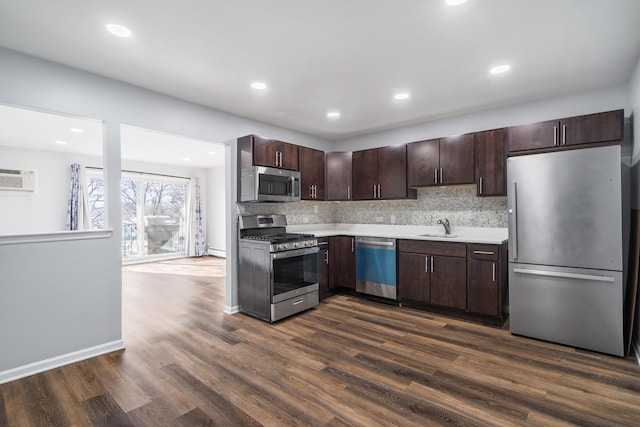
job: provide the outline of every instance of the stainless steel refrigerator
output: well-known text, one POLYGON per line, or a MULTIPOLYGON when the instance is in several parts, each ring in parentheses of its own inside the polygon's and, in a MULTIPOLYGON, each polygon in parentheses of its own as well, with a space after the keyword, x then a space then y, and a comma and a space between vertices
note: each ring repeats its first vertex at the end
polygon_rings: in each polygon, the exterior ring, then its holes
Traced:
POLYGON ((509 297, 510 329, 512 333, 620 356, 624 356, 623 319, 623 247, 621 153, 620 145, 549 153, 510 157, 507 162, 509 229, 509 297))

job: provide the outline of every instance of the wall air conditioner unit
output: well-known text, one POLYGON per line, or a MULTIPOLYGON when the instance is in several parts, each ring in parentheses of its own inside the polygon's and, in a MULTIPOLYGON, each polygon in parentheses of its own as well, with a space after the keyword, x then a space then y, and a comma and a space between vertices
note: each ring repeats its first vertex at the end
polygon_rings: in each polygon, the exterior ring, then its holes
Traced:
POLYGON ((35 172, 30 170, 22 170, 0 169, 0 191, 28 191, 33 192, 35 189, 35 172))

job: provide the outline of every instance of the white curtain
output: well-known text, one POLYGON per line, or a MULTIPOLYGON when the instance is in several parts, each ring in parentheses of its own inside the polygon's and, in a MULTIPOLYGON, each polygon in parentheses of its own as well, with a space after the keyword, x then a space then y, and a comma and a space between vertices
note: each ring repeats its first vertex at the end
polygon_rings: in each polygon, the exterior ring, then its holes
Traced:
POLYGON ((91 229, 91 224, 88 200, 86 177, 84 167, 76 163, 71 165, 70 193, 67 206, 66 225, 66 230, 86 230, 91 229))
POLYGON ((206 243, 204 219, 204 210, 200 190, 199 179, 193 176, 190 181, 189 202, 188 210, 189 214, 187 221, 187 256, 201 256, 205 255, 206 243))

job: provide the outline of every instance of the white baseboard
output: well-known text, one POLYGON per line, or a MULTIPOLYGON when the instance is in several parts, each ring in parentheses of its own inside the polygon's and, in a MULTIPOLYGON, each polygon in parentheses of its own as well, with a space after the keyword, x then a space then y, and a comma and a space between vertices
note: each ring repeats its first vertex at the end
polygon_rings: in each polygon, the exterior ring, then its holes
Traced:
POLYGON ((0 384, 2 384, 42 372, 76 362, 119 350, 125 349, 123 340, 118 340, 89 348, 43 360, 0 372, 0 384))
POLYGON ((207 254, 208 252, 208 255, 224 258, 226 258, 226 252, 225 250, 221 250, 210 248, 209 248, 207 254))
POLYGON ((224 313, 227 314, 235 314, 240 312, 239 307, 240 306, 232 306, 232 307, 225 305, 224 309, 224 313))

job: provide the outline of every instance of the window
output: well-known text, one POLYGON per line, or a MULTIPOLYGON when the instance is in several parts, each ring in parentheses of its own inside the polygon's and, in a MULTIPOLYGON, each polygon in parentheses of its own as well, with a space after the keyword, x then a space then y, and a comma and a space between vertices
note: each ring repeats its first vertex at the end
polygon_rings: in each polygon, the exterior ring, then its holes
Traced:
MULTIPOLYGON (((150 174, 123 172, 121 186, 122 214, 122 257, 130 259, 167 255, 185 255, 188 231, 186 226, 188 191, 189 180, 185 178, 176 178, 150 174)), ((92 224, 93 228, 104 228, 104 190, 102 171, 88 171, 87 176, 92 224)))

